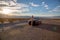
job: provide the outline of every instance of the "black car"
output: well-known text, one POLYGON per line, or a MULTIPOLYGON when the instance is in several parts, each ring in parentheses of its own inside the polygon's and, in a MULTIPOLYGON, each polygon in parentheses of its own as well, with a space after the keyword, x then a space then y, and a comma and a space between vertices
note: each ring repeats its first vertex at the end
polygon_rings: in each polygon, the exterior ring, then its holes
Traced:
POLYGON ((31 20, 29 20, 28 23, 29 25, 36 26, 41 25, 43 23, 39 20, 35 19, 31 20))

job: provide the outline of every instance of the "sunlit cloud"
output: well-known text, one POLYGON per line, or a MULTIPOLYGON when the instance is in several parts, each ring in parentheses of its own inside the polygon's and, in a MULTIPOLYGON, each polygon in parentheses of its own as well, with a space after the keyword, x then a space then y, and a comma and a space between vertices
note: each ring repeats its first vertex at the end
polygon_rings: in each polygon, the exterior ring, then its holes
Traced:
POLYGON ((14 15, 15 12, 17 14, 18 13, 28 12, 30 10, 28 9, 29 5, 26 4, 23 4, 23 3, 17 3, 16 1, 18 0, 7 0, 5 1, 5 0, 0 1, 0 6, 2 5, 2 7, 0 7, 0 9, 2 9, 2 10, 0 10, 0 13, 4 13, 4 12, 6 13, 5 10, 7 11, 11 11, 11 13, 9 13, 14 15), (5 9, 5 8, 7 8, 5 9), (5 6, 6 5, 6 6, 5 6), (3 8, 3 9, 2 8, 3 8), (4 11, 3 10, 4 10, 4 11))
POLYGON ((8 3, 4 1, 0 1, 0 7, 5 7, 9 5, 8 3))

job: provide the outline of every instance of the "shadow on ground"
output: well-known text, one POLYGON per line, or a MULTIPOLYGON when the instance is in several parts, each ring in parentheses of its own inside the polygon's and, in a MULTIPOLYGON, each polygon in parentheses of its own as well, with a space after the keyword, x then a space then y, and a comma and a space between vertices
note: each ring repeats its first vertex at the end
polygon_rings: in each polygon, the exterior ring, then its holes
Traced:
POLYGON ((57 32, 60 33, 60 25, 48 24, 41 24, 41 25, 36 27, 36 26, 34 27, 38 28, 45 29, 49 31, 57 32))

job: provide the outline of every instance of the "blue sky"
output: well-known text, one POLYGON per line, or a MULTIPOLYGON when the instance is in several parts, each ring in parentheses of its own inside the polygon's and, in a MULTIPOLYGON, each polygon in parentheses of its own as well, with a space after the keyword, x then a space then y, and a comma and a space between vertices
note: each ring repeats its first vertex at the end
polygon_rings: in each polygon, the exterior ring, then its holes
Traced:
MULTIPOLYGON (((24 4, 28 4, 29 5, 29 3, 32 3, 37 5, 40 5, 35 7, 35 6, 32 6, 32 5, 29 6, 30 9, 31 11, 29 13, 31 13, 31 14, 36 14, 39 15, 39 14, 42 14, 42 15, 59 15, 60 16, 60 12, 55 12, 55 11, 53 11, 55 8, 58 8, 58 6, 60 6, 60 0, 19 0, 17 1, 18 3, 24 3, 24 4), (44 7, 45 5, 46 7, 44 7), (51 12, 49 12, 50 10, 51 12), (43 5, 44 4, 44 5, 43 5), (31 8, 30 7, 31 7, 31 8), (52 11, 53 11, 53 12, 52 11)), ((57 9, 60 10, 60 9, 57 9)), ((60 7, 59 8, 60 8, 60 7)))
MULTIPOLYGON (((10 6, 7 6, 7 7, 10 7, 10 9, 13 9, 14 8, 14 11, 11 14, 15 15, 16 14, 21 16, 22 15, 22 16, 31 16, 31 15, 34 15, 34 16, 60 16, 60 0, 9 0, 9 1, 7 0, 6 2, 9 3, 10 2, 10 6)), ((5 2, 5 1, 4 2, 5 2)))

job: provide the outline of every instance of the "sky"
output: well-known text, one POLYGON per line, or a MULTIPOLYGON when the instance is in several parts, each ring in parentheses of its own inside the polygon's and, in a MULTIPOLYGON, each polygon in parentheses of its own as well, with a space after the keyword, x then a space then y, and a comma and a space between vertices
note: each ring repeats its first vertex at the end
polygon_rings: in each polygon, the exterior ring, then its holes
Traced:
POLYGON ((48 16, 46 17, 51 16, 60 16, 60 0, 0 0, 0 15, 1 13, 4 14, 5 13, 10 15, 23 16, 33 16, 31 15, 38 16, 48 16), (3 11, 2 12, 2 10, 3 10, 3 11))

